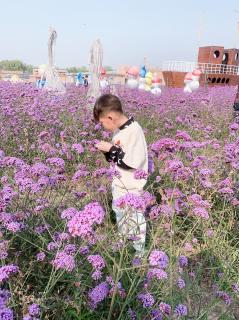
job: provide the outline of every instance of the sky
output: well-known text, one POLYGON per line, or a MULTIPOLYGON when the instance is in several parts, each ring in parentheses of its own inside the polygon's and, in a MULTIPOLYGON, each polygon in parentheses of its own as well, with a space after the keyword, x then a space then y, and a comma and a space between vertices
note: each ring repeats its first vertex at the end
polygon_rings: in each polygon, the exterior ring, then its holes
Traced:
POLYGON ((89 50, 92 43, 95 39, 100 38, 103 48, 104 56, 103 65, 108 65, 114 68, 121 65, 142 65, 146 56, 148 65, 161 67, 164 60, 196 61, 199 46, 218 45, 228 48, 239 47, 239 32, 237 25, 239 18, 239 0, 114 0, 11 0, 0 0, 0 60, 19 59, 26 63, 36 66, 47 62, 47 45, 49 34, 49 27, 54 27, 58 34, 55 49, 55 65, 61 68, 87 65, 89 60, 89 50))

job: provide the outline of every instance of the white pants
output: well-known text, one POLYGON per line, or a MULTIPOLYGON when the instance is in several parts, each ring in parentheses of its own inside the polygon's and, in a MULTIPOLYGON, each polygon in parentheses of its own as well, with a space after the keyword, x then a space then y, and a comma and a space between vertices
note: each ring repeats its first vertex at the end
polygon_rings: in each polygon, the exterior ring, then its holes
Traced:
MULTIPOLYGON (((133 246, 137 253, 142 253, 144 252, 146 233, 146 223, 144 213, 140 211, 136 211, 135 209, 123 209, 118 207, 114 205, 114 201, 123 196, 127 194, 127 190, 113 186, 112 189, 113 201, 112 208, 116 215, 116 219, 118 228, 118 232, 120 236, 135 236, 136 240, 133 240, 133 246)), ((129 192, 132 193, 139 194, 139 191, 135 190, 135 191, 130 190, 129 192)))

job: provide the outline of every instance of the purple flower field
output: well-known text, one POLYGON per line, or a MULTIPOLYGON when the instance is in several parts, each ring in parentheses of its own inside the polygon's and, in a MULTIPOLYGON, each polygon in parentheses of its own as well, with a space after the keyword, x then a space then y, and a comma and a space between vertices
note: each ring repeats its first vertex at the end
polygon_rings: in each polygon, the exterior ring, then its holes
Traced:
POLYGON ((238 316, 239 218, 239 119, 233 113, 232 107, 237 89, 233 87, 202 88, 191 94, 185 94, 182 89, 163 89, 160 97, 147 92, 119 87, 117 93, 122 100, 127 116, 132 116, 144 127, 150 158, 150 173, 135 171, 135 180, 148 176, 148 182, 141 197, 130 194, 118 200, 118 205, 129 210, 133 208, 145 210, 147 221, 147 254, 141 259, 135 258, 131 238, 119 239, 111 204, 111 178, 119 174, 114 166, 109 165, 95 147, 97 140, 111 140, 111 135, 92 120, 92 106, 87 102, 85 91, 78 87, 69 87, 65 95, 54 95, 27 84, 12 84, 8 82, 0 82, 0 284, 0 319, 23 319, 27 320, 48 319, 122 319, 158 320, 165 319, 206 319, 217 311, 216 319, 234 319, 238 316))

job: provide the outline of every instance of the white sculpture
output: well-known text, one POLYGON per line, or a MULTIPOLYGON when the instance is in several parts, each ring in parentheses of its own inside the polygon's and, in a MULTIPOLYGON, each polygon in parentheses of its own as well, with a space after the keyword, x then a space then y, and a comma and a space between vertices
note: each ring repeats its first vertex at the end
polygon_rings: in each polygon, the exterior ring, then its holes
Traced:
POLYGON ((47 64, 41 76, 41 81, 45 80, 44 87, 45 88, 51 91, 51 90, 56 91, 63 93, 66 91, 65 87, 60 78, 56 69, 54 65, 53 48, 56 42, 57 34, 55 30, 51 28, 50 30, 50 34, 48 44, 48 66, 47 64))
POLYGON ((151 89, 151 93, 156 95, 160 95, 161 93, 160 85, 161 79, 157 76, 156 72, 153 76, 151 89))
POLYGON ((139 79, 139 87, 137 87, 141 90, 144 90, 145 88, 145 83, 146 79, 141 77, 139 79))
POLYGON ((138 67, 132 67, 128 69, 127 73, 128 77, 127 81, 127 85, 130 89, 134 89, 138 88, 138 83, 139 85, 138 79, 139 71, 138 67))
POLYGON ((201 71, 199 69, 195 69, 192 73, 187 73, 184 80, 185 87, 184 88, 184 92, 186 92, 190 93, 198 89, 200 85, 199 83, 199 79, 201 74, 201 71))
POLYGON ((88 90, 87 95, 88 98, 92 98, 97 99, 101 94, 99 77, 101 72, 103 57, 103 51, 101 43, 99 39, 98 39, 93 42, 93 43, 90 50, 90 58, 89 71, 91 74, 91 83, 88 90))

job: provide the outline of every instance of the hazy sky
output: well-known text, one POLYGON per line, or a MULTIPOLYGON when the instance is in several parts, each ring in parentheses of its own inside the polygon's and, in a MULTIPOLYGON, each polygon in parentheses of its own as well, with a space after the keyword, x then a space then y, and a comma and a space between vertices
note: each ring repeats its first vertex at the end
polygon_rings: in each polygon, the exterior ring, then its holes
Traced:
POLYGON ((53 26, 58 34, 55 53, 56 65, 60 67, 87 65, 88 61, 89 49, 93 40, 100 37, 104 51, 104 65, 110 65, 114 67, 124 64, 131 65, 142 64, 145 56, 150 65, 161 66, 164 60, 183 60, 194 61, 197 57, 197 46, 214 45, 221 45, 228 48, 239 47, 239 33, 237 29, 237 22, 239 18, 239 0, 233 0, 111 0, 10 0, 0 0, 0 60, 7 59, 19 59, 34 66, 47 62, 47 44, 49 27, 53 26))

